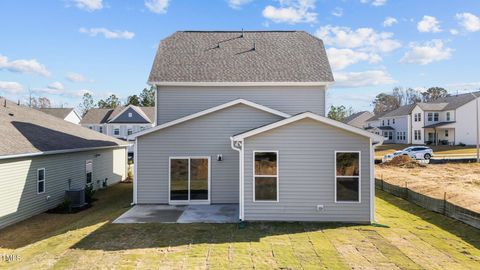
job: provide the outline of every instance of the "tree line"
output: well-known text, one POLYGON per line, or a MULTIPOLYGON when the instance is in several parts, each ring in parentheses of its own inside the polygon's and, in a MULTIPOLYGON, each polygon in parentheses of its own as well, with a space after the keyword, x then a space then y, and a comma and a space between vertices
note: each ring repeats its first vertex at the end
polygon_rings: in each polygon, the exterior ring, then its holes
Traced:
MULTIPOLYGON (((449 96, 447 90, 441 87, 431 87, 423 92, 410 88, 394 87, 392 91, 387 93, 385 92, 378 94, 372 102, 374 108, 373 112, 376 114, 383 112, 394 110, 402 106, 423 102, 431 102, 441 98, 449 96)), ((332 119, 339 121, 342 121, 349 116, 355 113, 352 107, 346 107, 343 105, 336 106, 332 105, 330 108, 327 116, 332 119)))
POLYGON ((154 86, 149 88, 144 88, 138 95, 136 94, 127 97, 126 102, 122 104, 119 98, 114 94, 112 94, 108 97, 104 99, 101 99, 95 102, 92 95, 88 92, 83 95, 82 100, 78 107, 83 117, 88 110, 95 108, 101 108, 112 109, 124 105, 126 106, 131 105, 149 107, 155 106, 155 90, 154 86))

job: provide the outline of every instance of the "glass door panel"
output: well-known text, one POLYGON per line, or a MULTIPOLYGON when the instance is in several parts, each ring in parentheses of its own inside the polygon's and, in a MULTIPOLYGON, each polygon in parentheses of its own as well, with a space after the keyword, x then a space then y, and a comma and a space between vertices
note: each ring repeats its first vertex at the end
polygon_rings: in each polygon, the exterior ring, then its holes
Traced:
POLYGON ((192 158, 190 161, 190 200, 208 200, 208 188, 209 168, 208 159, 202 159, 192 158))
POLYGON ((189 159, 171 159, 170 164, 170 200, 175 201, 183 200, 188 201, 189 196, 188 192, 189 184, 189 159))

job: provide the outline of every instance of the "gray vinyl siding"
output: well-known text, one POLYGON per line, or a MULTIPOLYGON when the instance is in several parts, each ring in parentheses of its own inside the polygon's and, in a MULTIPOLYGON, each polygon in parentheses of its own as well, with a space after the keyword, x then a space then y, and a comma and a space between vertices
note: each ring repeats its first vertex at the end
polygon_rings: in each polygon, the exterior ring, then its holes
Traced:
POLYGON ((133 124, 142 123, 149 123, 145 118, 136 112, 133 108, 130 108, 125 111, 125 112, 118 116, 115 120, 110 122, 111 123, 129 123, 133 124), (130 113, 132 113, 132 117, 128 117, 129 112, 130 113))
POLYGON ((95 185, 98 180, 108 179, 108 184, 116 183, 124 179, 126 175, 126 148, 117 148, 115 149, 108 149, 62 154, 39 156, 35 157, 0 160, 0 172, 1 176, 0 181, 0 228, 7 226, 55 207, 64 200, 65 190, 68 190, 68 179, 71 179, 71 188, 77 188, 84 187, 86 183, 85 166, 86 160, 93 160, 93 180, 95 185), (37 169, 45 168, 45 192, 41 194, 37 194, 37 169))
POLYGON ((244 174, 245 180, 244 193, 245 200, 244 216, 245 220, 273 220, 296 221, 328 221, 351 222, 370 222, 370 158, 369 139, 310 119, 305 119, 245 139, 244 146, 245 155, 244 174), (334 153, 341 150, 348 151, 361 151, 361 203, 335 203, 335 194, 334 190, 335 180, 334 153), (253 202, 253 154, 254 150, 279 150, 279 202, 253 202), (316 211, 316 205, 324 205, 325 209, 321 212, 316 211))
POLYGON ((238 203, 239 187, 239 153, 231 148, 230 137, 241 132, 282 119, 281 117, 245 105, 239 104, 177 125, 142 136, 137 139, 137 166, 138 192, 137 203, 142 204, 167 204, 169 199, 168 188, 169 174, 168 176, 169 157, 180 156, 211 156, 211 203, 238 203), (217 154, 223 154, 223 161, 216 161, 217 154))
POLYGON ((245 99, 283 112, 289 114, 295 114, 308 111, 324 116, 325 114, 325 88, 320 86, 315 87, 301 86, 249 87, 188 87, 162 86, 157 88, 157 125, 177 119, 236 99, 245 99))

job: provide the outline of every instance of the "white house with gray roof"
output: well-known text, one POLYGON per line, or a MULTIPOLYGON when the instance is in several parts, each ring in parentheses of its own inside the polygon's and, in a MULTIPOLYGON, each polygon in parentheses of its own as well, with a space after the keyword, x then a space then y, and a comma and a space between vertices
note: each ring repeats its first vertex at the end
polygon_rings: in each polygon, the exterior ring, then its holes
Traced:
POLYGON ((480 98, 480 92, 475 92, 449 96, 427 103, 419 103, 403 106, 398 109, 376 115, 366 121, 365 125, 365 129, 385 137, 385 143, 429 144, 433 144, 456 145, 461 144, 472 145, 476 144, 477 127, 478 128, 476 115, 477 99, 480 98))
POLYGON ((82 118, 78 112, 73 108, 39 108, 38 110, 64 120, 75 124, 79 124, 82 118))
POLYGON ((107 136, 34 109, 19 105, 0 97, 0 128, 2 135, 0 142, 0 228, 7 226, 55 207, 64 201, 66 190, 82 188, 90 184, 95 188, 105 185, 110 185, 125 179, 127 170, 127 142, 107 136))
POLYGON ((325 117, 325 93, 333 78, 323 43, 320 39, 302 31, 179 31, 161 41, 147 82, 156 87, 156 127, 129 136, 135 143, 134 204, 168 204, 173 205, 204 204, 236 204, 239 208, 239 220, 331 221, 368 223, 374 221, 374 184, 373 147, 382 143, 383 138, 359 128, 329 119, 325 117))

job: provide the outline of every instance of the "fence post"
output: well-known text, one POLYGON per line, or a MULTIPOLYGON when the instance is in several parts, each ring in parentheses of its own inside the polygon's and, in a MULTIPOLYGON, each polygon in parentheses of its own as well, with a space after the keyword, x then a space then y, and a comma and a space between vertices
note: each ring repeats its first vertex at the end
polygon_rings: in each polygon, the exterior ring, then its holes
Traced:
POLYGON ((408 184, 405 180, 405 196, 408 201, 408 184))
POLYGON ((443 211, 443 215, 447 216, 446 215, 446 207, 447 199, 446 192, 444 192, 444 196, 443 211))

